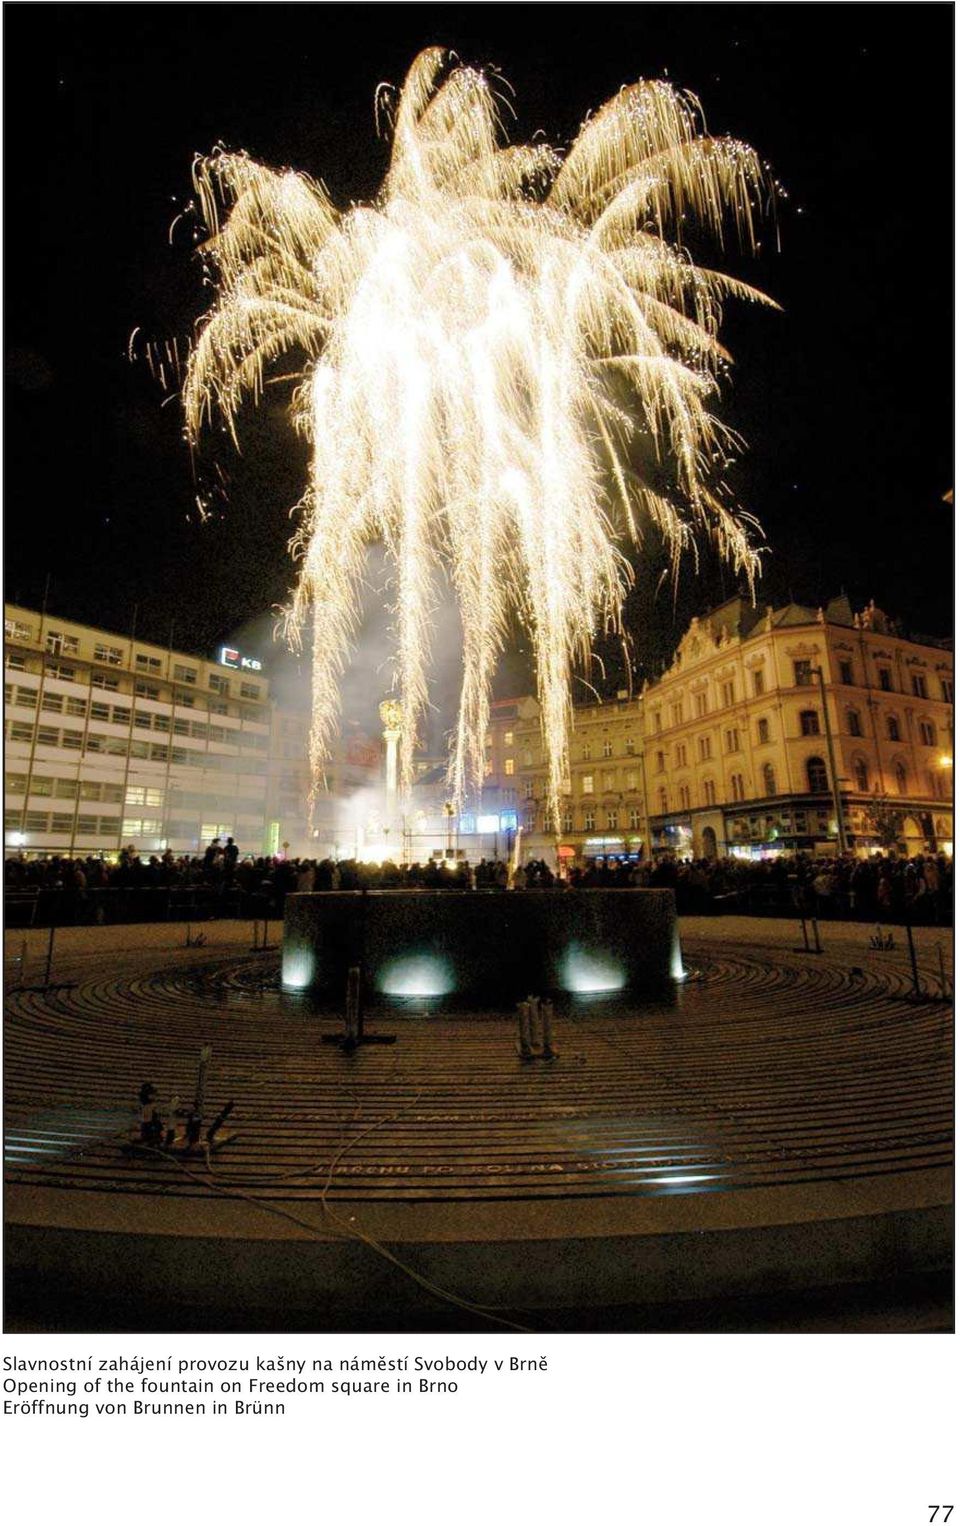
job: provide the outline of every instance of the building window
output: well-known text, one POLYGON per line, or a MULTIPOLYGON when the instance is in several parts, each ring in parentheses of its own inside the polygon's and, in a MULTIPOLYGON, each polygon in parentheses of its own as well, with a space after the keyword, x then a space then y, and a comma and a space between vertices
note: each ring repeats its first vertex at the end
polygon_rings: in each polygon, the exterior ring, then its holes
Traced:
POLYGON ((802 735, 820 735, 819 717, 818 712, 811 710, 800 712, 800 730, 802 735))
POLYGON ((97 642, 94 647, 94 660, 112 666, 121 666, 123 657, 122 648, 97 642))
POLYGON ((195 684, 198 676, 197 670, 185 666, 185 665, 178 664, 174 665, 173 674, 175 680, 182 683, 191 684, 195 684))
POLYGON ((712 738, 709 736, 703 736, 698 739, 698 747, 699 757, 701 761, 710 759, 712 755, 712 738))
POLYGON ((142 680, 137 680, 135 684, 135 693, 136 695, 154 700, 159 700, 160 696, 160 688, 155 684, 146 682, 142 680))
POLYGON ((61 694, 45 693, 41 705, 41 711, 49 713, 63 713, 64 698, 61 694))
POLYGON ((625 740, 625 751, 626 755, 631 756, 635 755, 635 741, 632 735, 628 735, 625 740))
POLYGON ((119 678, 115 676, 97 672, 91 674, 91 686, 102 690, 115 691, 119 690, 119 678))
POLYGON ((241 682, 240 687, 240 694, 242 698, 257 700, 260 698, 260 689, 258 685, 247 682, 241 682))
POLYGON ((612 741, 608 738, 604 738, 602 746, 602 754, 603 758, 610 758, 613 753, 612 741))
POLYGON ((776 794, 776 786, 775 771, 773 765, 768 762, 763 765, 762 773, 764 794, 768 796, 772 796, 776 794))
POLYGON ((852 685, 854 681, 852 662, 848 659, 841 659, 839 662, 839 668, 840 682, 845 685, 852 685))
POLYGON ((795 686, 807 687, 813 685, 812 662, 808 659, 801 660, 794 660, 793 665, 795 686))
POLYGON ((739 733, 737 728, 730 728, 725 731, 724 735, 725 745, 725 750, 729 753, 739 751, 739 733))
POLYGON ((687 751, 686 744, 682 743, 677 745, 675 749, 675 767, 687 767, 687 751))
POLYGON ((671 705, 671 725, 678 725, 682 723, 683 717, 683 707, 682 700, 676 702, 671 705))
POLYGON ((504 762, 504 771, 507 776, 513 776, 514 772, 514 759, 511 757, 507 757, 504 762))
POLYGON ((634 808, 629 811, 629 826, 630 830, 635 832, 640 829, 642 820, 641 814, 638 809, 634 808))
POLYGON ((770 738, 769 733, 769 720, 766 718, 760 718, 757 725, 758 739, 758 744, 764 744, 769 743, 770 738))
POLYGON ((627 770, 625 776, 625 786, 628 791, 636 790, 638 786, 638 776, 636 770, 627 770))
POLYGON ((886 667, 879 667, 878 671, 879 685, 881 690, 888 692, 892 691, 892 683, 890 670, 886 667))
POLYGON ((743 776, 739 773, 731 775, 731 790, 733 801, 743 801, 745 798, 745 790, 743 776))
POLYGON ((666 814, 668 809, 668 800, 666 788, 662 786, 658 790, 658 802, 660 814, 666 814))
POLYGON ((561 820, 561 831, 565 833, 569 833, 573 831, 573 818, 572 813, 568 808, 562 813, 561 820))
POLYGON ((229 696, 229 680, 216 673, 212 673, 209 677, 209 681, 208 686, 210 690, 223 696, 229 696))
POLYGON ((734 686, 732 681, 725 681, 721 686, 721 703, 723 707, 728 707, 734 705, 734 686))
POLYGON ((504 732, 503 741, 506 746, 512 746, 514 741, 514 734, 512 730, 508 730, 504 732))
POLYGON ((619 826, 619 819, 617 810, 608 810, 606 814, 607 831, 617 831, 619 826))
POLYGON ((689 810, 690 806, 690 790, 688 784, 682 784, 679 789, 679 796, 681 809, 689 810))
POLYGON ((925 699, 927 698, 927 688, 925 675, 918 673, 914 673, 911 680, 912 684, 912 691, 914 696, 925 699))
POLYGON ((655 764, 656 772, 665 772, 665 753, 662 751, 657 751, 655 755, 655 764))
POLYGON ((920 738, 924 746, 936 746, 936 733, 935 728, 931 722, 927 721, 920 721, 919 726, 920 738))
POLYGON ((12 670, 22 672, 27 671, 27 666, 26 659, 20 654, 8 653, 5 660, 6 666, 12 670))
POLYGON ((887 728, 888 738, 892 741, 898 742, 900 739, 900 731, 898 718, 893 715, 887 716, 887 728))
POLYGON ((584 811, 583 824, 585 831, 591 831, 595 829, 595 814, 593 810, 584 811))
POLYGON ((828 783, 826 766, 822 757, 815 756, 807 759, 806 768, 808 791, 812 793, 822 793, 827 791, 828 783))
POLYGON ((698 717, 703 717, 708 713, 707 704, 707 697, 706 693, 701 691, 695 695, 695 712, 698 717))
POLYGON ((154 674, 159 674, 162 670, 162 663, 161 659, 144 653, 137 653, 135 657, 135 665, 137 669, 154 674))
POLYGON ((594 792, 594 776, 591 774, 584 774, 582 778, 581 790, 583 795, 592 795, 594 792))
POLYGON ((753 683, 755 696, 759 696, 765 693, 765 675, 762 669, 758 668, 753 671, 753 683))
POLYGON ((857 790, 866 794, 869 790, 869 779, 868 770, 866 762, 863 758, 857 758, 854 763, 854 773, 857 790))
POLYGON ((581 750, 581 761, 589 761, 591 757, 591 748, 589 743, 583 743, 581 750))
POLYGON ((857 710, 851 709, 847 711, 847 722, 849 734, 853 736, 862 736, 863 734, 860 714, 857 710))
POLYGON ((5 636, 7 640, 25 643, 33 643, 33 629, 22 622, 8 618, 5 621, 5 636))
POLYGON ((48 654, 56 656, 63 655, 77 655, 79 651, 79 645, 78 638, 55 631, 49 631, 45 639, 45 647, 48 654))
POLYGON ((716 804, 716 788, 714 780, 706 780, 703 786, 705 803, 711 806, 716 804))
POLYGON ((662 719, 661 712, 658 710, 653 712, 654 731, 657 733, 661 732, 662 728, 662 719))
POLYGON ((57 662, 53 662, 47 665, 47 673, 48 677, 62 681, 74 681, 76 677, 76 668, 57 662))
POLYGON ((894 769, 897 793, 901 796, 907 795, 907 772, 903 762, 897 762, 894 769))
POLYGON ((952 680, 945 679, 941 679, 940 682, 942 697, 945 702, 953 704, 953 685, 952 680))

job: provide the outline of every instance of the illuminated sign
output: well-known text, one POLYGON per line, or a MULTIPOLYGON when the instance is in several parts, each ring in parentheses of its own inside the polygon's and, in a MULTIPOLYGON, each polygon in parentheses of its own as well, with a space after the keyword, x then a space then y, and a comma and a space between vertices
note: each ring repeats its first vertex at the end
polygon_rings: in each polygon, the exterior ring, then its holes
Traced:
POLYGON ((219 664, 232 668, 258 672, 262 670, 262 664, 259 660, 242 655, 238 650, 230 647, 225 646, 220 649, 219 664))
POLYGON ((500 819, 498 814, 488 814, 484 815, 480 815, 477 820, 477 831, 480 833, 495 833, 499 831, 500 825, 500 819))
POLYGON ((517 830, 518 822, 517 811, 505 811, 500 814, 500 826, 503 831, 513 831, 517 830))

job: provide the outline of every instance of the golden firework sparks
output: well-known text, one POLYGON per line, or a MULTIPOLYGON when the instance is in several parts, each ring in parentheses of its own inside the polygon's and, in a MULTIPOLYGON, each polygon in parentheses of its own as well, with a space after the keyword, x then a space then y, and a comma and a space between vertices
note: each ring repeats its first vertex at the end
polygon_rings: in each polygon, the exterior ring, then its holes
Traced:
POLYGON ((196 161, 194 179, 220 295, 199 330, 188 361, 184 397, 190 439, 219 412, 232 432, 244 395, 260 396, 271 365, 290 350, 305 357, 293 415, 312 447, 311 475, 292 549, 300 568, 287 625, 295 643, 313 615, 312 770, 319 781, 339 721, 339 684, 355 628, 367 546, 382 539, 395 569, 393 610, 402 786, 411 783, 413 744, 426 703, 433 611, 442 575, 451 580, 463 622, 463 682, 449 777, 455 798, 482 784, 490 689, 512 612, 518 611, 530 631, 542 717, 549 812, 554 819, 567 767, 571 673, 599 628, 618 630, 631 567, 623 552, 638 545, 646 521, 660 529, 673 571, 698 526, 711 532, 721 553, 752 579, 757 561, 744 517, 731 504, 719 477, 737 442, 712 412, 718 371, 729 358, 717 339, 724 296, 769 302, 753 287, 695 264, 684 249, 684 223, 721 238, 729 221, 752 247, 756 212, 770 187, 754 151, 738 141, 706 136, 697 100, 660 80, 626 87, 584 125, 565 158, 546 145, 507 145, 491 78, 434 47, 417 57, 397 98, 377 94, 393 137, 389 168, 378 200, 340 212, 317 181, 220 150, 196 161))

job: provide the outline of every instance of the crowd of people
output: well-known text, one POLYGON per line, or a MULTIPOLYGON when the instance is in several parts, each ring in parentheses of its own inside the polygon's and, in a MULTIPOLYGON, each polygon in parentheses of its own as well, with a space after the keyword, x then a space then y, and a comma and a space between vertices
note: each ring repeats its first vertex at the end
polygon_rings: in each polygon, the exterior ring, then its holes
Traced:
POLYGON ((97 891, 191 890, 203 893, 214 907, 222 896, 238 912, 256 904, 263 914, 281 915, 287 893, 333 890, 445 889, 454 891, 658 887, 674 889, 680 914, 731 912, 787 915, 798 911, 824 918, 951 923, 953 907, 953 865, 945 854, 829 858, 782 854, 762 861, 736 858, 600 861, 555 872, 541 859, 514 866, 500 859, 479 861, 430 859, 426 864, 364 863, 360 861, 241 855, 233 838, 212 843, 201 856, 176 856, 170 851, 143 857, 132 848, 122 850, 114 862, 100 856, 32 858, 11 855, 4 864, 7 891, 68 891, 79 919, 97 891))

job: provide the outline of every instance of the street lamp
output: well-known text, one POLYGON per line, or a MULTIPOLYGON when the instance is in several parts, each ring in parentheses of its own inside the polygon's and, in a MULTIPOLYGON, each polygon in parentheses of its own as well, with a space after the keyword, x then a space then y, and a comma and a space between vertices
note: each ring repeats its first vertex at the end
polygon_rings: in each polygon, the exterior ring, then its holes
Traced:
POLYGON ((823 714, 832 792, 837 822, 839 851, 843 855, 847 850, 847 840, 834 753, 832 733, 827 703, 823 669, 819 666, 812 666, 810 672, 817 677, 823 714))

